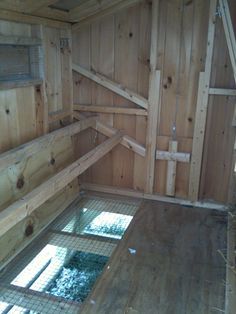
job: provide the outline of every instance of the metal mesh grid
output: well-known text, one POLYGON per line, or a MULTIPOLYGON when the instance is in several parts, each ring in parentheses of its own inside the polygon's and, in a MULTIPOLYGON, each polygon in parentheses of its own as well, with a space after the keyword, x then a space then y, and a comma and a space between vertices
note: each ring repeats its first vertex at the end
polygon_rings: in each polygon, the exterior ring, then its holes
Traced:
POLYGON ((97 198, 93 199, 89 198, 83 198, 50 226, 38 240, 34 240, 30 247, 24 250, 17 259, 12 261, 0 277, 0 313, 78 313, 79 306, 84 300, 90 291, 96 279, 101 273, 108 259, 116 247, 118 239, 122 236, 137 209, 138 205, 124 202, 97 198), (84 290, 82 286, 87 281, 89 283, 84 290), (77 290, 79 290, 79 297, 76 297, 77 290))
POLYGON ((119 201, 116 201, 98 198, 93 199, 89 198, 83 200, 76 209, 61 220, 56 223, 53 228, 56 230, 61 230, 65 232, 68 232, 80 234, 89 234, 98 235, 111 238, 115 238, 120 239, 123 235, 128 226, 132 219, 138 207, 137 204, 128 203, 119 201))

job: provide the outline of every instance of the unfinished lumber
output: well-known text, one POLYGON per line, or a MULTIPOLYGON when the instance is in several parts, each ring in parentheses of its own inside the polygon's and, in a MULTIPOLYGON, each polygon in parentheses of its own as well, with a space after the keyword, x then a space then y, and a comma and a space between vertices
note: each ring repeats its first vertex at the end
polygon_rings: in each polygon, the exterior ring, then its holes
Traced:
POLYGON ((81 187, 83 190, 88 191, 86 190, 91 191, 111 194, 115 195, 119 195, 128 197, 144 199, 152 200, 170 203, 175 204, 179 204, 185 206, 197 207, 207 209, 212 209, 220 211, 227 212, 228 211, 228 207, 227 205, 223 205, 215 202, 202 202, 198 201, 194 202, 175 197, 176 198, 165 196, 163 196, 155 194, 150 194, 131 189, 125 189, 117 187, 113 187, 104 185, 100 185, 89 183, 83 183, 81 187))
POLYGON ((0 19, 10 21, 20 22, 25 23, 34 24, 36 25, 41 24, 49 27, 53 27, 61 29, 62 28, 71 29, 71 24, 69 23, 59 21, 43 17, 39 17, 21 13, 12 11, 10 10, 1 9, 0 12, 0 19))
POLYGON ((105 256, 110 257, 117 245, 117 243, 107 240, 107 241, 96 239, 96 237, 92 237, 81 235, 77 235, 66 232, 55 232, 55 231, 49 233, 49 240, 48 244, 49 244, 69 249, 79 251, 95 254, 101 255, 105 256))
MULTIPOLYGON (((145 156, 145 152, 146 150, 144 146, 139 143, 134 139, 131 137, 127 135, 123 135, 123 137, 120 144, 127 148, 132 150, 136 153, 143 157, 145 156)), ((113 136, 118 130, 112 127, 105 124, 97 119, 96 121, 96 125, 92 127, 94 129, 106 136, 109 137, 113 136)), ((78 114, 78 112, 74 111, 74 118, 80 121, 81 120, 82 122, 85 117, 81 114, 78 114)))
POLYGON ((189 199, 193 201, 197 201, 199 193, 199 188, 202 165, 203 151, 205 133, 207 113, 209 94, 209 89, 211 74, 214 43, 215 29, 215 23, 216 15, 215 15, 217 4, 217 0, 211 0, 210 3, 209 21, 207 43, 208 41, 207 50, 206 60, 205 67, 205 72, 201 72, 199 77, 199 81, 196 112, 195 117, 194 133, 192 154, 190 171, 189 188, 189 199))
POLYGON ((112 137, 89 152, 51 178, 47 181, 43 183, 25 196, 11 205, 0 213, 0 236, 4 234, 19 222, 34 212, 38 207, 44 203, 72 181, 110 151, 118 144, 119 144, 122 138, 122 134, 119 132, 112 137))
POLYGON ((146 138, 146 171, 145 192, 149 193, 153 192, 154 179, 155 173, 155 157, 157 138, 157 133, 158 119, 160 107, 160 89, 161 75, 160 71, 157 71, 157 56, 158 34, 158 28, 159 6, 159 0, 153 0, 152 5, 152 14, 151 37, 150 62, 149 90, 149 94, 148 99, 149 103, 148 112, 147 131, 146 138))
POLYGON ((67 313, 78 313, 79 308, 79 304, 75 302, 66 300, 62 298, 51 295, 41 292, 39 292, 25 288, 12 285, 5 285, 7 286, 0 285, 0 300, 3 302, 19 306, 28 310, 31 310, 36 312, 53 314, 56 313, 64 314, 67 313))
POLYGON ((66 127, 60 129, 38 138, 4 153, 0 155, 0 171, 1 171, 13 164, 19 162, 23 159, 27 157, 31 156, 43 149, 47 147, 56 140, 66 137, 72 136, 90 127, 95 126, 95 121, 96 121, 95 117, 91 117, 84 120, 70 125, 66 127))
POLYGON ((18 36, 10 36, 0 35, 0 44, 12 45, 16 45, 33 46, 38 46, 42 44, 42 40, 39 38, 30 37, 18 36))
POLYGON ((120 107, 110 106, 103 106, 85 105, 81 105, 75 104, 74 106, 74 110, 80 111, 83 112, 93 112, 97 113, 114 114, 134 115, 141 116, 147 116, 147 111, 143 109, 133 108, 120 107))
POLYGON ((53 112, 49 113, 49 115, 48 122, 51 123, 61 120, 67 117, 71 116, 71 111, 67 110, 59 110, 61 111, 53 112))
POLYGON ((72 68, 73 70, 100 85, 121 96, 128 100, 133 102, 143 108, 146 109, 148 108, 148 102, 145 98, 130 90, 115 82, 100 74, 95 72, 89 71, 79 65, 73 63, 72 68))
MULTIPOLYGON (((175 194, 175 190, 176 172, 177 162, 175 161, 168 161, 167 172, 166 192, 166 195, 170 196, 174 196, 175 194)), ((178 146, 178 142, 176 141, 170 141, 169 144, 169 152, 174 153, 178 152, 177 151, 178 146)))
MULTIPOLYGON (((192 156, 188 153, 177 152, 175 153, 167 151, 156 150, 155 155, 156 160, 176 161, 180 162, 189 163, 190 161, 190 156, 192 156)), ((146 152, 146 148, 133 138, 127 135, 123 135, 123 138, 120 144, 129 149, 130 149, 142 157, 145 157, 146 152)), ((106 136, 109 137, 113 136, 118 130, 98 120, 97 118, 96 122, 96 126, 91 127, 106 136)), ((78 114, 78 112, 74 111, 74 118, 80 121, 81 120, 85 119, 85 118, 82 114, 78 114)))
POLYGON ((232 89, 216 88, 210 88, 209 91, 209 95, 213 95, 226 96, 236 96, 236 89, 232 89))
POLYGON ((108 8, 107 8, 96 14, 92 15, 91 16, 82 18, 79 20, 73 25, 72 26, 72 31, 77 31, 82 27, 86 25, 90 24, 102 18, 115 13, 116 12, 134 5, 141 1, 139 0, 125 0, 121 1, 120 3, 120 1, 116 4, 108 8))
POLYGON ((227 0, 219 0, 220 8, 223 24, 224 29, 226 38, 226 40, 229 52, 231 63, 233 70, 234 78, 236 83, 236 42, 235 37, 234 30, 230 14, 230 12, 227 0))

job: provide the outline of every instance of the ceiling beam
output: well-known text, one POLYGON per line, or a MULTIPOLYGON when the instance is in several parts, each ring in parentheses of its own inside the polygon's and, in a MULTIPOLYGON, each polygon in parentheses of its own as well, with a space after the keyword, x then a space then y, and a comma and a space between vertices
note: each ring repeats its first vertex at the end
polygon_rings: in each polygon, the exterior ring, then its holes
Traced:
MULTIPOLYGON (((142 0, 124 0, 116 3, 109 7, 103 9, 98 12, 95 12, 89 16, 84 16, 78 19, 77 18, 77 23, 76 23, 72 26, 72 30, 75 31, 79 30, 82 26, 90 24, 99 19, 112 14, 121 10, 129 7, 136 4, 142 0)), ((72 14, 71 12, 70 19, 74 16, 72 14)), ((74 18, 76 19, 75 15, 74 18)))

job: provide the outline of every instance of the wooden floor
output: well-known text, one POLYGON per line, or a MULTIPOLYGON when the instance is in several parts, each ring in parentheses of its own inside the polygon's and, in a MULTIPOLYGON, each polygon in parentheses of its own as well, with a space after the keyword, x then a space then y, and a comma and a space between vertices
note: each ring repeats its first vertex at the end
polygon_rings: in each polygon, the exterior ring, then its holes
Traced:
POLYGON ((125 236, 113 254, 106 269, 82 308, 82 313, 111 314, 121 313, 164 314, 192 314, 223 313, 224 309, 225 289, 225 264, 217 250, 226 250, 226 216, 222 213, 213 210, 199 209, 149 201, 145 201, 135 216, 127 231, 125 236))

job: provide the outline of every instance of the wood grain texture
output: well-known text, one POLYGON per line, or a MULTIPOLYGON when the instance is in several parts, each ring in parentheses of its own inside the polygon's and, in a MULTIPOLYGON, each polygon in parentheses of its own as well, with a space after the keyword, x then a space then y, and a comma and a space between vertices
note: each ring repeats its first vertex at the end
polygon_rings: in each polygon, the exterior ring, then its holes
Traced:
POLYGON ((187 208, 178 205, 162 204, 157 202, 145 201, 133 219, 122 241, 111 258, 107 267, 82 308, 81 313, 145 313, 149 314, 158 313, 164 314, 177 313, 198 313, 211 314, 216 308, 224 311, 224 301, 225 287, 223 282, 225 278, 225 265, 218 253, 218 249, 226 246, 226 227, 227 221, 226 216, 213 211, 187 208))

